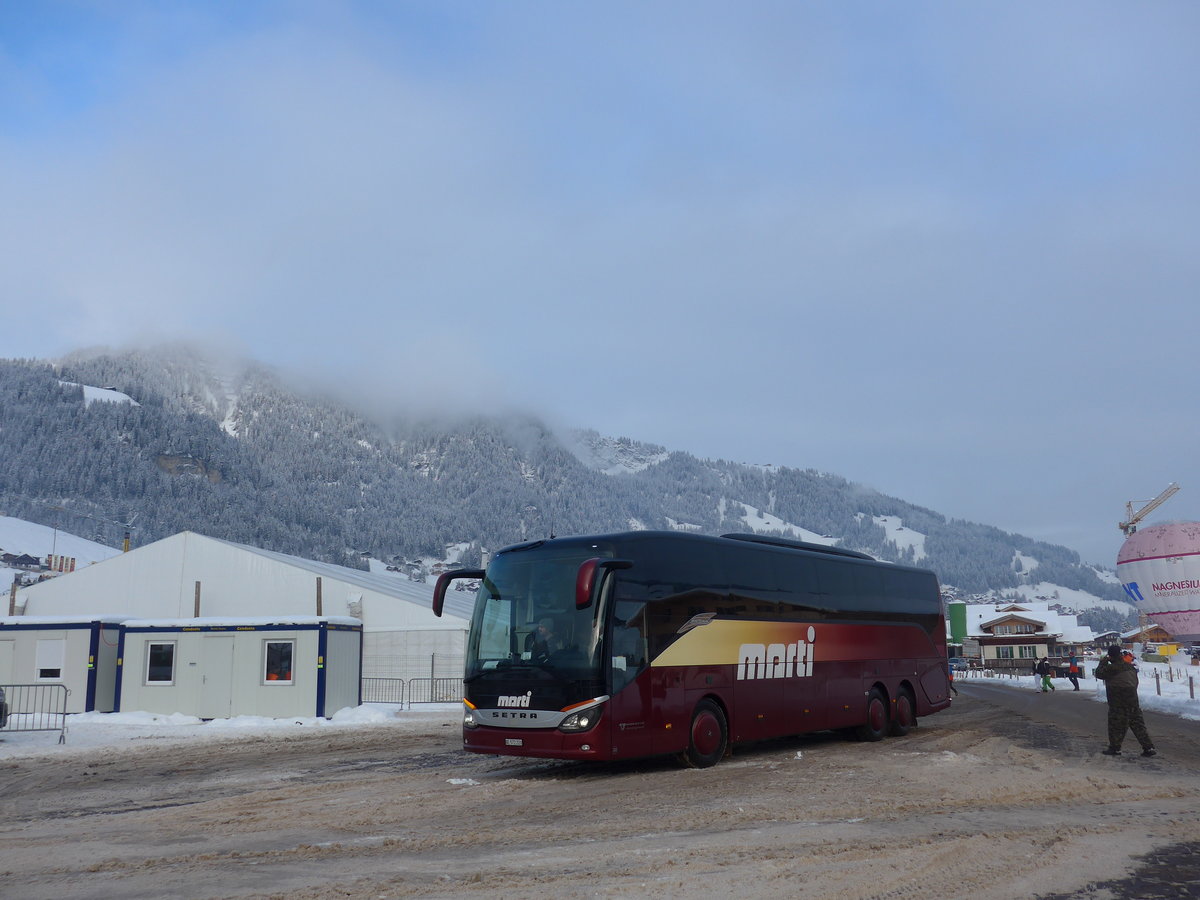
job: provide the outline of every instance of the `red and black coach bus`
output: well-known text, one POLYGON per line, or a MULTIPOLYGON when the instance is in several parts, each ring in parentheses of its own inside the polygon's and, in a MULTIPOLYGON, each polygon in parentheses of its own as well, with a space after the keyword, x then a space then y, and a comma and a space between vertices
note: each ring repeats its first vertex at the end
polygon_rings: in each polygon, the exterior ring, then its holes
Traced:
POLYGON ((646 531, 527 542, 499 551, 485 570, 453 570, 438 578, 433 609, 440 617, 447 587, 453 579, 481 579, 467 638, 463 746, 473 752, 552 758, 607 760, 673 753, 697 768, 715 764, 733 743, 829 729, 849 729, 866 741, 906 733, 918 719, 949 706, 944 610, 936 577, 931 571, 879 562, 861 553, 773 537, 733 534, 719 537, 646 531))

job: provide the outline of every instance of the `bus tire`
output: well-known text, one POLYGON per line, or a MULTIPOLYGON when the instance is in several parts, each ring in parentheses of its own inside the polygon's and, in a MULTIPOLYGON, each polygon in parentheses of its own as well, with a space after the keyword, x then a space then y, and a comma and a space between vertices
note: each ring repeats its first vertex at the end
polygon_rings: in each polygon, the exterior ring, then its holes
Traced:
POLYGON ((687 750, 680 754, 680 760, 686 765, 693 768, 706 768, 715 765, 725 754, 728 743, 728 731, 725 717, 720 707, 713 700, 704 699, 697 704, 692 717, 687 750))
POLYGON ((877 688, 872 688, 868 694, 866 708, 866 721, 856 728, 856 735, 860 741, 879 741, 887 735, 890 725, 890 719, 887 701, 881 691, 877 688))
POLYGON ((903 736, 908 734, 910 730, 916 726, 915 706, 911 691, 906 687, 901 687, 897 695, 889 730, 889 734, 893 736, 903 736))

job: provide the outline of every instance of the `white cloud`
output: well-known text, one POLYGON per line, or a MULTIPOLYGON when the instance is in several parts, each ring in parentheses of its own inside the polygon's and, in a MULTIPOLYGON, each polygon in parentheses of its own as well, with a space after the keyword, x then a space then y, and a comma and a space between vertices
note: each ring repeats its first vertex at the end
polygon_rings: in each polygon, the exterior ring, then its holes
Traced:
POLYGON ((1186 476, 1192 453, 1172 422, 1189 407, 1194 367, 1179 338, 1195 325, 1197 141, 1195 11, 1178 3, 1150 11, 1105 3, 1046 8, 928 6, 899 13, 765 4, 750 14, 718 4, 476 8, 466 12, 439 4, 353 9, 318 5, 81 9, 63 25, 28 22, 0 59, 9 99, 0 101, 0 305, 37 327, 10 329, 0 343, 3 356, 54 356, 86 343, 182 337, 240 341, 264 361, 319 373, 388 402, 527 407, 556 419, 708 455, 829 470, 941 511, 1085 548, 1086 558, 1107 563, 1127 481, 1143 493, 1186 476))

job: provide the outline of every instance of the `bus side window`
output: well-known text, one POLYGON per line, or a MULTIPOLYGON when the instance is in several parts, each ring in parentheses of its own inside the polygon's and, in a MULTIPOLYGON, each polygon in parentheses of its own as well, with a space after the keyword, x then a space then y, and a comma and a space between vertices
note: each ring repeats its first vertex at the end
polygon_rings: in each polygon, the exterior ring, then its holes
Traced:
POLYGON ((854 584, 860 608, 888 608, 889 605, 885 595, 883 574, 878 568, 859 566, 854 569, 854 584))
POLYGON ((817 572, 821 591, 825 595, 823 599, 827 608, 850 610, 858 610, 862 608, 853 576, 854 566, 835 559, 823 560, 817 572))

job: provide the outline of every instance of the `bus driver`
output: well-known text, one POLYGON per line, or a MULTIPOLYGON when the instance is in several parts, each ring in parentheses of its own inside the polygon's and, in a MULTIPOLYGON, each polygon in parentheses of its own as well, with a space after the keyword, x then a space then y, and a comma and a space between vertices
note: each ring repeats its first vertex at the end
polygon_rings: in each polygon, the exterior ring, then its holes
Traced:
POLYGON ((550 654, 561 646, 555 637, 554 622, 552 618, 542 618, 535 629, 527 635, 525 641, 525 650, 529 653, 532 660, 540 662, 549 658, 550 654))

